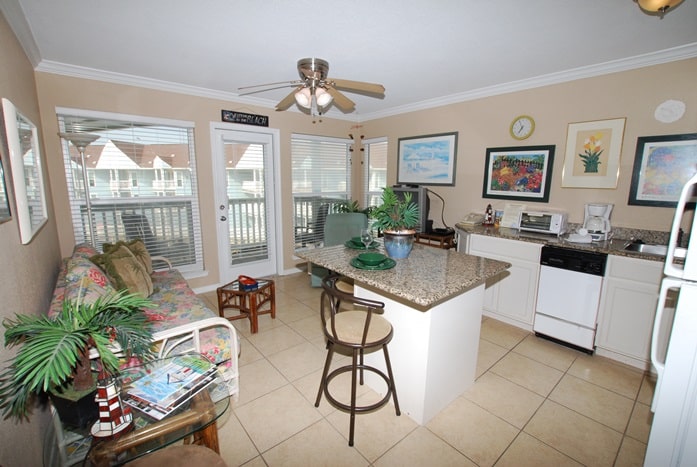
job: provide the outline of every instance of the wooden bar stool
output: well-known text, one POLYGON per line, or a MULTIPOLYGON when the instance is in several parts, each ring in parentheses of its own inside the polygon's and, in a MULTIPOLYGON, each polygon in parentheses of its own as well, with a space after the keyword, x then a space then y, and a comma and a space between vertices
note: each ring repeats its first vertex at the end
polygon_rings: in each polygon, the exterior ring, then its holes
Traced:
POLYGON ((336 286, 339 276, 333 274, 324 278, 322 282, 323 291, 321 299, 320 313, 328 350, 322 377, 316 400, 315 407, 319 407, 322 393, 333 406, 350 413, 349 446, 353 446, 354 438, 355 414, 372 411, 387 404, 392 396, 397 416, 401 414, 399 407, 387 345, 391 341, 393 334, 392 324, 377 313, 385 307, 383 303, 371 300, 359 298, 339 290, 336 286), (360 372, 360 385, 364 384, 363 371, 370 371, 381 377, 387 385, 385 396, 378 402, 365 406, 356 406, 357 378, 360 372), (341 402, 329 393, 329 384, 334 377, 347 372, 351 372, 351 388, 350 403, 341 402), (364 349, 382 348, 386 364, 387 374, 374 367, 364 364, 364 349), (352 355, 351 364, 340 367, 329 372, 335 344, 351 349, 352 355), (339 303, 348 304, 365 308, 339 310, 339 303))

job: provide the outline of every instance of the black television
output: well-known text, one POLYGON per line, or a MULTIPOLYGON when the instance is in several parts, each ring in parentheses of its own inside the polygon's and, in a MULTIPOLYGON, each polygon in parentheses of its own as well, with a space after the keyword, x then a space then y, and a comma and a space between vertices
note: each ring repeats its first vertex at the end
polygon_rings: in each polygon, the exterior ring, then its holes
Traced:
POLYGON ((428 195, 428 191, 425 186, 401 185, 394 185, 392 188, 394 192, 400 199, 404 199, 404 195, 407 193, 411 193, 413 202, 418 206, 419 212, 419 222, 415 228, 416 231, 420 233, 428 233, 428 221, 430 206, 430 201, 428 195))

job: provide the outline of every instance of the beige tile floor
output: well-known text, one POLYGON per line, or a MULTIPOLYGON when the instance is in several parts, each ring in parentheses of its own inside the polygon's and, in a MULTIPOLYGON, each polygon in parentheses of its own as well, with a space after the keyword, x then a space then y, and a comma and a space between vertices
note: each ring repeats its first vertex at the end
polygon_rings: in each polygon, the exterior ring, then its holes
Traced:
MULTIPOLYGON (((359 466, 453 465, 458 466, 619 466, 642 465, 651 422, 650 404, 654 385, 652 379, 635 369, 598 356, 590 356, 538 338, 528 332, 492 319, 483 319, 475 384, 423 427, 404 415, 397 417, 391 404, 373 413, 357 416, 354 448, 347 445, 349 414, 333 409, 324 398, 317 409, 314 404, 326 351, 318 316, 320 289, 310 287, 308 275, 299 273, 275 278, 277 315, 273 321, 268 314, 260 317, 258 334, 251 335, 248 321, 234 321, 241 340, 240 375, 240 396, 218 423, 222 458, 231 466, 312 466, 316 465, 359 466)), ((360 397, 364 402, 378 396, 366 387, 360 389, 360 397)), ((215 292, 201 295, 217 310, 215 292)), ((349 388, 345 380, 336 382, 335 391, 349 388)))

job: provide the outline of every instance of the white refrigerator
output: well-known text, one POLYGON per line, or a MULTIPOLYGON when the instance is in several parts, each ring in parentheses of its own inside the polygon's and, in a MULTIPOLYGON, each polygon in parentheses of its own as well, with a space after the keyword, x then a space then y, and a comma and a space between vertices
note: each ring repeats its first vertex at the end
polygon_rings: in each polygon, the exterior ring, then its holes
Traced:
POLYGON ((697 466, 697 221, 697 216, 694 217, 690 231, 690 242, 687 250, 676 247, 683 218, 686 214, 686 204, 692 200, 697 181, 697 174, 687 182, 682 191, 673 221, 659 297, 652 338, 651 359, 657 375, 657 384, 651 409, 654 413, 645 460, 645 466, 697 466), (671 299, 677 292, 677 302, 671 299))

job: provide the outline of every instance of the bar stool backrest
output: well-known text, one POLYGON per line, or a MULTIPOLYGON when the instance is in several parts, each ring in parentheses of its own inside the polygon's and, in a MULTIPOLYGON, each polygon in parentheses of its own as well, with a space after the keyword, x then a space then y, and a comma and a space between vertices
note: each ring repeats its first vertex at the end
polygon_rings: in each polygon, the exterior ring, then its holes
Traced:
POLYGON ((384 303, 377 301, 356 297, 355 295, 343 292, 337 289, 335 283, 341 277, 335 274, 331 274, 322 279, 322 284, 323 290, 321 298, 320 314, 325 336, 337 344, 349 347, 365 347, 371 322, 372 317, 374 313, 381 314, 384 309, 384 303), (340 338, 340 333, 337 329, 337 322, 336 318, 337 314, 344 312, 340 305, 346 306, 348 304, 357 305, 362 312, 365 308, 365 317, 363 324, 362 336, 360 342, 349 342, 340 338))

